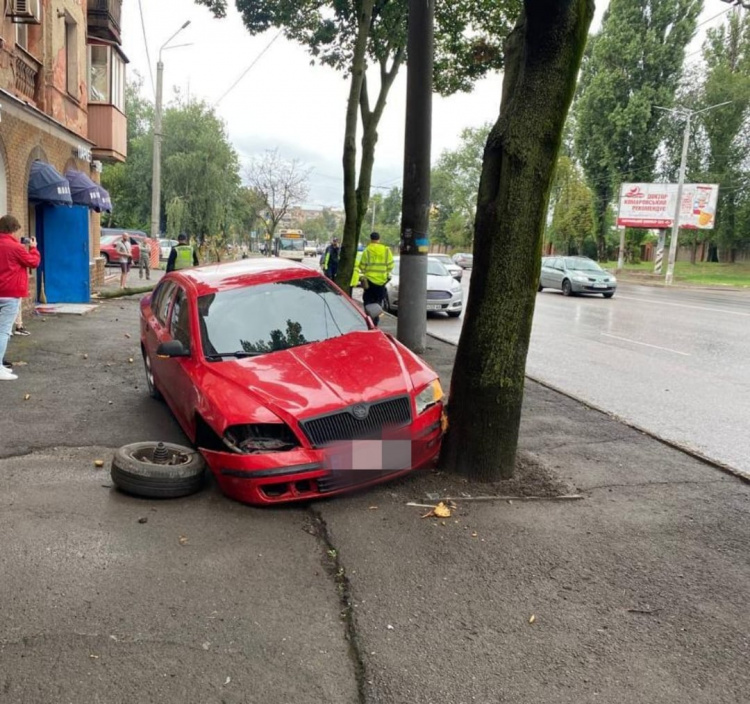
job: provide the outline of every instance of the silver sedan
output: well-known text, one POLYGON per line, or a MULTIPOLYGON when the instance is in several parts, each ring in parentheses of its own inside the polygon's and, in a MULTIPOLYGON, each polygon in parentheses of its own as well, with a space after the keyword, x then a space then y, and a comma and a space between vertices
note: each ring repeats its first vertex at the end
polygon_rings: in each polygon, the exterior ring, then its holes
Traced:
MULTIPOLYGON (((463 291, 461 285, 448 271, 440 261, 428 256, 426 312, 445 312, 450 317, 459 317, 463 309, 463 291)), ((395 258, 391 279, 386 285, 386 295, 384 308, 390 312, 397 312, 399 303, 399 258, 395 258)))
POLYGON ((598 263, 587 257, 574 256, 570 257, 543 257, 539 286, 539 292, 546 288, 551 288, 561 290, 564 296, 569 296, 580 293, 602 294, 606 298, 611 298, 616 291, 617 283, 615 276, 600 267, 598 263))

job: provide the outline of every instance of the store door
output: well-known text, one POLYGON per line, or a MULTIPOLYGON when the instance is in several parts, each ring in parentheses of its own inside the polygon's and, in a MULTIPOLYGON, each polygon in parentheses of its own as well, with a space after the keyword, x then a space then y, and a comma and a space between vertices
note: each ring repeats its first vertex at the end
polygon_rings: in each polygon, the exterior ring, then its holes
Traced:
POLYGON ((90 299, 89 215, 88 208, 81 206, 63 206, 41 205, 37 207, 36 220, 37 237, 41 256, 41 262, 37 277, 37 300, 48 303, 88 303, 90 299))

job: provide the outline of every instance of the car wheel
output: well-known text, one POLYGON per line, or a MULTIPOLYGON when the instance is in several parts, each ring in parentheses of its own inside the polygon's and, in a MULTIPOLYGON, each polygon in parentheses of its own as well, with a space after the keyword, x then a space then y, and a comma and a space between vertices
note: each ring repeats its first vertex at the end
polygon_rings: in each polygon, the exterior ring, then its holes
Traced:
POLYGON ((456 318, 460 317, 462 311, 447 311, 447 315, 452 318, 456 318))
POLYGON ((205 462, 202 456, 194 449, 170 443, 141 442, 125 445, 117 450, 112 460, 111 475, 114 484, 125 493, 148 498, 176 498, 193 494, 201 488, 204 478, 205 462))
POLYGON ((143 348, 142 351, 148 391, 150 396, 155 399, 160 400, 163 398, 161 393, 156 386, 152 368, 151 360, 143 348))
POLYGON ((573 296, 572 286, 569 280, 565 279, 562 283, 562 292, 564 296, 573 296))
POLYGON ((614 296, 614 292, 610 292, 606 293, 603 293, 603 297, 607 299, 609 299, 613 297, 614 296))

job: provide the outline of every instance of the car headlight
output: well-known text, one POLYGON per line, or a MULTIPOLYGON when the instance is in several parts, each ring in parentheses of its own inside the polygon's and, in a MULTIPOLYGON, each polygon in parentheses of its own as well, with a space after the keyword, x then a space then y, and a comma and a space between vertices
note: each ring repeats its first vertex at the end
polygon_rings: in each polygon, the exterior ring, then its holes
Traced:
POLYGON ((588 278, 584 276, 578 275, 572 277, 574 281, 584 283, 588 281, 588 278))
POLYGON ((417 415, 421 414, 429 408, 441 401, 444 396, 439 380, 436 379, 419 393, 416 398, 417 415))
POLYGON ((224 442, 237 452, 245 454, 258 454, 287 451, 299 447, 299 442, 290 428, 285 423, 267 423, 263 424, 251 424, 230 426, 224 433, 224 442))
POLYGON ((613 284, 616 284, 617 282, 616 278, 614 276, 610 276, 609 278, 609 282, 613 284))

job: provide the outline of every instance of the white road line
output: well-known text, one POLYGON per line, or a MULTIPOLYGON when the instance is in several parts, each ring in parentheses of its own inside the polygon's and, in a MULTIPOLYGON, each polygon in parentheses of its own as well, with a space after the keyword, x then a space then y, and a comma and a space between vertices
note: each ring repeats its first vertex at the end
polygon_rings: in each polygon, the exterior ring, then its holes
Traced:
POLYGON ((640 345, 673 353, 684 356, 692 356, 688 353, 687 353, 659 346, 649 344, 622 337, 617 336, 602 332, 601 335, 618 340, 638 345, 640 345))
POLYGON ((645 300, 641 298, 619 295, 618 298, 622 300, 629 300, 647 304, 651 306, 657 305, 663 305, 710 312, 715 312, 746 317, 750 317, 750 313, 736 311, 732 311, 724 309, 698 306, 662 301, 655 299, 651 299, 645 300))

